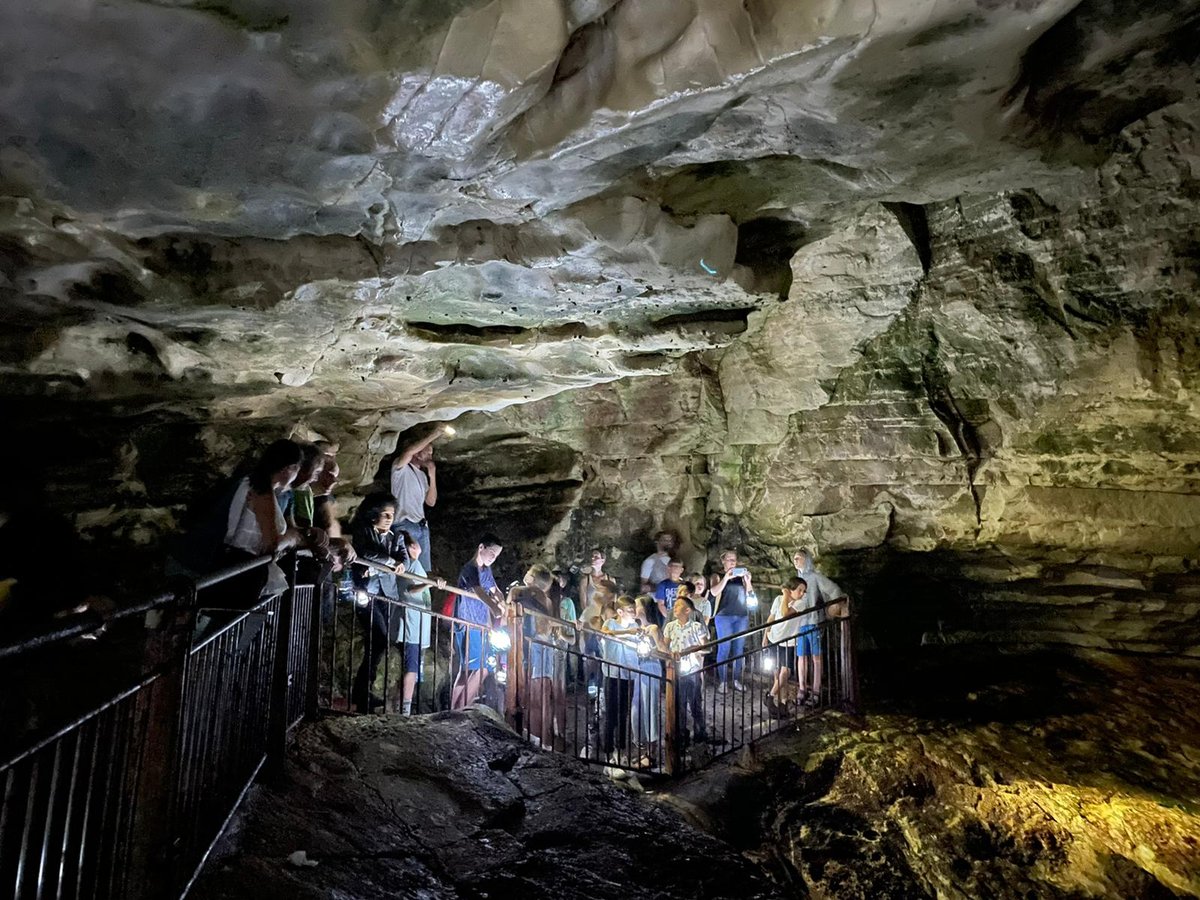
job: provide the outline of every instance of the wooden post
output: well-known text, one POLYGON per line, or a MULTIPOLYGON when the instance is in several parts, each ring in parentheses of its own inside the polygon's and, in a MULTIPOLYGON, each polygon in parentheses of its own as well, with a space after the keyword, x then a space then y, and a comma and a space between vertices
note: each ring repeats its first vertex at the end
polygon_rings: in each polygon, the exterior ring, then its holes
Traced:
POLYGON ((175 604, 158 612, 159 624, 146 643, 147 667, 164 667, 159 677, 136 695, 136 721, 145 723, 145 734, 131 739, 141 743, 142 760, 129 802, 133 810, 130 830, 129 867, 123 889, 128 898, 149 898, 172 895, 178 892, 179 860, 177 809, 179 761, 187 666, 195 624, 196 604, 195 584, 181 581, 175 591, 175 604))
POLYGON ((505 617, 505 623, 510 639, 510 647, 507 658, 507 680, 505 686, 505 706, 506 718, 510 726, 519 734, 523 733, 523 693, 522 686, 525 676, 523 653, 524 646, 523 611, 520 604, 510 604, 505 617))
POLYGON ((679 733, 679 724, 677 712, 678 661, 673 658, 665 663, 665 686, 663 736, 664 740, 666 772, 669 777, 682 774, 683 769, 679 733))

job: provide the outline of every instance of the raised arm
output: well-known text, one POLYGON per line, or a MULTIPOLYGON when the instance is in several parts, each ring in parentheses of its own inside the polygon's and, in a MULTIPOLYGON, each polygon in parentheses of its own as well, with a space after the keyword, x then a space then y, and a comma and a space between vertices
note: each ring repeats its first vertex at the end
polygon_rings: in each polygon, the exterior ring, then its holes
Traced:
POLYGON ((392 470, 402 468, 410 463, 416 454, 433 443, 444 431, 440 428, 435 428, 429 435, 397 452, 392 463, 392 470))

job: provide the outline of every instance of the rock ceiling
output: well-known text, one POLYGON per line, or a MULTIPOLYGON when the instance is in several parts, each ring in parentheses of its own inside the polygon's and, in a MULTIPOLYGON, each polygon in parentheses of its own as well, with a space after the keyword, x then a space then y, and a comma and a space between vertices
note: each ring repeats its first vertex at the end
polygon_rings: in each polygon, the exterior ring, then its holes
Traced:
MULTIPOLYGON (((358 0, 335 3, 277 0, 48 1, 0 8, 0 278, 4 401, 30 441, 42 447, 64 417, 91 425, 109 472, 98 478, 60 452, 56 484, 87 487, 80 523, 137 531, 187 491, 149 458, 169 447, 175 467, 208 464, 240 449, 239 435, 297 424, 345 441, 350 470, 364 483, 399 432, 419 422, 468 415, 457 454, 463 486, 539 498, 549 512, 536 537, 572 531, 581 513, 634 504, 636 515, 606 519, 615 537, 669 520, 702 543, 713 524, 769 554, 802 539, 828 550, 1049 547, 1045 560, 1184 573, 1200 533, 1195 282, 1200 246, 1197 68, 1200 3, 1033 0, 812 0, 358 0), (137 526, 113 523, 135 506, 137 526)), ((1105 633, 1158 646, 1141 629, 1105 633)), ((1172 607, 1195 629, 1196 604, 1172 607)))

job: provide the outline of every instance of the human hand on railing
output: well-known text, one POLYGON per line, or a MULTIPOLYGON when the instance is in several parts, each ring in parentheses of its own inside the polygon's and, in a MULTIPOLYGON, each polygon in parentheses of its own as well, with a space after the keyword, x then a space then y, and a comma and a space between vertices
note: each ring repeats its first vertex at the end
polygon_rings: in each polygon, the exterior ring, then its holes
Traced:
POLYGON ((398 575, 402 575, 406 570, 404 562, 397 562, 393 569, 394 574, 398 575))
POLYGON ((327 533, 324 529, 313 527, 301 529, 301 533, 305 547, 321 555, 328 555, 330 544, 330 539, 327 533))
POLYGON ((439 577, 436 580, 436 585, 439 590, 446 590, 447 584, 446 579, 439 577))

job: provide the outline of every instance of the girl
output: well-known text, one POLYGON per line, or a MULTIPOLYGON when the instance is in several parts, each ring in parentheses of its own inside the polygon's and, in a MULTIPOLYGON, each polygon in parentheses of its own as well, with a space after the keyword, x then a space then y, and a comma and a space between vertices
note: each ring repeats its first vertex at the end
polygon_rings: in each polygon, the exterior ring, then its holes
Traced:
POLYGON ((800 629, 801 621, 799 617, 779 622, 803 609, 807 586, 804 580, 794 576, 784 584, 782 594, 774 600, 767 623, 771 626, 763 632, 763 647, 767 649, 765 654, 771 654, 775 661, 775 671, 773 685, 766 697, 766 704, 771 714, 782 718, 787 715, 788 697, 787 690, 789 686, 792 661, 795 655, 796 637, 800 629))
POLYGON ((623 595, 614 601, 615 615, 604 622, 602 632, 624 640, 602 640, 605 709, 603 749, 611 762, 621 761, 629 764, 629 730, 632 695, 632 681, 638 669, 638 657, 635 645, 640 630, 635 617, 635 606, 632 599, 623 595), (616 757, 618 747, 621 755, 616 757))
MULTIPOLYGON (((656 763, 661 721, 660 687, 663 675, 662 664, 656 656, 639 654, 637 673, 633 679, 632 711, 633 717, 632 728, 633 738, 644 752, 637 766, 649 768, 656 763)), ((660 628, 653 622, 658 611, 656 600, 646 594, 635 599, 636 620, 651 647, 656 650, 661 648, 660 628)))
POLYGON ((388 599, 399 600, 399 589, 395 575, 405 572, 405 564, 396 558, 404 553, 403 549, 394 549, 395 538, 391 531, 395 510, 395 499, 388 493, 374 493, 365 498, 351 522, 351 540, 358 557, 386 567, 388 571, 356 566, 351 574, 357 591, 364 591, 369 595, 365 602, 356 602, 356 615, 364 633, 363 659, 352 685, 351 700, 358 712, 369 712, 383 706, 385 701, 369 690, 375 681, 379 663, 398 629, 402 617, 398 611, 394 614, 388 599))

